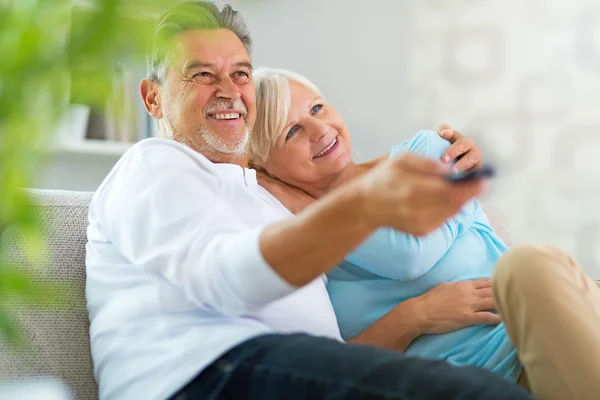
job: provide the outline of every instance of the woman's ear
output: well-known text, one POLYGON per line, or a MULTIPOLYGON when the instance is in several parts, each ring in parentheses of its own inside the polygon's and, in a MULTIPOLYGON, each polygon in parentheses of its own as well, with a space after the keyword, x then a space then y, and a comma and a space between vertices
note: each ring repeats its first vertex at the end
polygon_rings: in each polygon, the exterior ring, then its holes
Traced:
POLYGON ((147 112, 154 118, 158 120, 163 118, 161 99, 160 94, 160 87, 156 83, 152 82, 147 79, 143 79, 140 85, 140 93, 145 107, 147 112))

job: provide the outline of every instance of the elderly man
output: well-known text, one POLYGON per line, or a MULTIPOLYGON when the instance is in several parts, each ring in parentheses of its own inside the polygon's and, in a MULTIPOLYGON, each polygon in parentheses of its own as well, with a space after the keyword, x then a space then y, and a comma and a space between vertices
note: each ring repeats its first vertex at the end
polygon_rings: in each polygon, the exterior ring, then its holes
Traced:
POLYGON ((404 339, 396 329, 406 315, 396 315, 396 326, 388 318, 375 325, 357 342, 374 343, 380 347, 342 343, 322 276, 378 227, 385 225, 415 234, 425 234, 436 228, 484 189, 481 182, 452 185, 443 180, 446 169, 436 162, 410 156, 394 160, 349 184, 293 218, 268 204, 269 193, 257 185, 255 170, 247 169, 245 148, 255 117, 255 94, 251 75, 250 36, 241 16, 227 6, 220 12, 213 4, 200 2, 180 4, 159 22, 148 75, 140 90, 148 112, 160 122, 161 130, 168 139, 143 140, 124 155, 99 188, 90 205, 87 252, 87 293, 93 361, 102 399, 356 399, 529 399, 528 394, 484 370, 452 367, 445 363, 404 358, 399 352, 382 349, 404 339))

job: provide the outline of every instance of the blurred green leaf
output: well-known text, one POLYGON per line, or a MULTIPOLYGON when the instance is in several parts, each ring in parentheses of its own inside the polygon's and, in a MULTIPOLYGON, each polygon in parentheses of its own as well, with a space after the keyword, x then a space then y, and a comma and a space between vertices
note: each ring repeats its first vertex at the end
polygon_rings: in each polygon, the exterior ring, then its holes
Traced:
POLYGON ((15 320, 11 318, 7 311, 0 308, 0 340, 4 339, 4 341, 16 348, 19 349, 23 348, 25 341, 23 335, 21 334, 22 330, 21 325, 15 320))
MULTIPOLYGON (((33 186, 34 178, 44 163, 48 147, 52 146, 54 127, 63 116, 71 100, 97 107, 105 107, 113 91, 113 73, 115 66, 125 63, 143 63, 155 18, 174 2, 159 0, 81 0, 85 7, 72 7, 71 0, 15 0, 0 2, 0 165, 0 336, 15 344, 22 344, 20 326, 9 311, 18 304, 49 309, 70 309, 76 286, 69 283, 43 280, 41 271, 16 267, 6 257, 6 237, 19 238, 16 244, 25 256, 26 265, 44 266, 47 255, 45 243, 39 232, 40 222, 29 206, 29 201, 21 188, 33 186)), ((119 104, 110 100, 112 106, 119 110, 119 104)))
POLYGON ((124 64, 142 64, 151 38, 155 18, 174 5, 174 1, 160 0, 77 0, 86 7, 72 6, 72 0, 0 0, 0 279, 0 336, 18 345, 23 343, 20 324, 9 316, 12 306, 18 303, 39 307, 68 309, 76 287, 68 282, 43 281, 36 274, 40 271, 25 271, 9 263, 3 255, 5 251, 3 238, 9 232, 19 238, 18 245, 26 255, 26 262, 33 265, 44 265, 47 254, 45 243, 39 232, 40 222, 29 206, 29 201, 21 188, 33 186, 34 178, 43 166, 48 147, 53 145, 53 133, 56 125, 66 112, 70 100, 103 109, 109 103, 115 109, 123 108, 110 97, 114 92, 113 72, 115 67, 124 64))

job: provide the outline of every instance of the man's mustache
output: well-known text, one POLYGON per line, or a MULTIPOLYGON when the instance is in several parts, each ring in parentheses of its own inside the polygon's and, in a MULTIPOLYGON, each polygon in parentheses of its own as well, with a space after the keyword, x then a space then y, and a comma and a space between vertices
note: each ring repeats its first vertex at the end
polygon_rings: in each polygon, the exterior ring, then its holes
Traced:
POLYGON ((247 109, 243 101, 239 99, 232 101, 225 100, 219 99, 208 104, 204 109, 204 114, 206 115, 217 112, 230 110, 234 110, 240 112, 245 118, 247 114, 247 109))

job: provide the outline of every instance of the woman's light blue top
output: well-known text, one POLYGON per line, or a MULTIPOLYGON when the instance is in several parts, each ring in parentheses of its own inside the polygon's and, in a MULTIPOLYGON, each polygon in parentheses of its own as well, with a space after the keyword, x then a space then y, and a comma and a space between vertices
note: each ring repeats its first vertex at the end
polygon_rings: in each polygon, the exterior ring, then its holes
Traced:
MULTIPOLYGON (((507 247, 495 233, 478 201, 472 201, 463 207, 459 213, 437 230, 423 237, 417 237, 388 228, 379 229, 357 249, 346 257, 345 261, 328 274, 328 290, 344 339, 352 338, 364 331, 399 303, 425 293, 440 283, 491 277, 495 265, 500 256, 507 251, 507 247)), ((476 325, 445 334, 429 334, 418 337, 407 349, 406 355, 423 358, 445 360, 455 365, 467 365, 483 367, 515 382, 522 371, 515 348, 507 335, 504 324, 496 325, 476 325)), ((390 157, 409 152, 439 160, 450 144, 433 132, 420 132, 413 138, 393 148, 390 157)))

